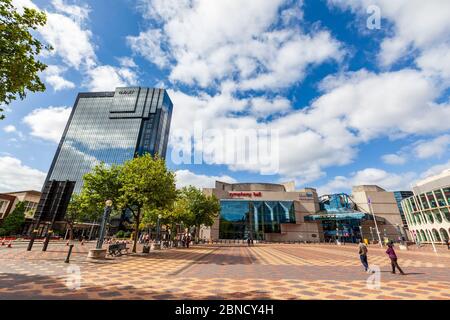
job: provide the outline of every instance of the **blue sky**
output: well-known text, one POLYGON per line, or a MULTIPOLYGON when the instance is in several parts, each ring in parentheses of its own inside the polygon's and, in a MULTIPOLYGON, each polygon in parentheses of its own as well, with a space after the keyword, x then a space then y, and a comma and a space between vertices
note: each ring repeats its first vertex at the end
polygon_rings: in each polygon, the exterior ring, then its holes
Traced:
POLYGON ((49 23, 35 34, 56 49, 50 54, 40 58, 51 67, 41 75, 47 86, 47 92, 27 95, 26 100, 13 102, 7 109, 6 120, 0 122, 0 192, 21 189, 40 189, 50 164, 77 93, 81 91, 113 91, 116 86, 155 86, 167 88, 175 106, 172 127, 171 147, 187 148, 176 136, 179 131, 191 131, 195 123, 200 123, 204 129, 241 130, 268 128, 277 132, 279 151, 270 155, 280 163, 276 174, 265 175, 259 165, 237 164, 176 164, 168 153, 168 166, 177 173, 179 186, 193 184, 199 187, 212 186, 214 180, 279 182, 295 180, 298 188, 306 186, 317 187, 320 193, 347 191, 355 184, 377 184, 387 189, 407 189, 417 180, 449 168, 450 118, 449 86, 450 82, 450 5, 446 0, 419 1, 295 0, 249 1, 167 0, 76 0, 14 0, 17 7, 34 7, 47 11, 49 23), (367 23, 377 21, 379 11, 380 28, 368 28, 367 23))

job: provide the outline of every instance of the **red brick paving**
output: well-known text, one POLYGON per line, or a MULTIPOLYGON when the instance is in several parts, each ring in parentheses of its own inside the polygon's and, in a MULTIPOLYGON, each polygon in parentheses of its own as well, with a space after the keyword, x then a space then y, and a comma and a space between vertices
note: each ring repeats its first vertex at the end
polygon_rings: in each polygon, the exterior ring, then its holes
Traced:
POLYGON ((63 244, 51 243, 48 252, 43 253, 37 244, 31 253, 26 251, 26 244, 15 245, 11 248, 0 247, 0 299, 216 299, 445 299, 450 299, 450 254, 441 251, 438 255, 430 252, 410 251, 397 251, 400 265, 409 275, 391 275, 389 262, 382 248, 369 247, 369 262, 382 268, 380 288, 368 288, 365 283, 370 275, 363 272, 355 246, 310 245, 258 245, 254 247, 223 246, 200 246, 189 249, 173 249, 153 252, 149 255, 129 255, 94 263, 87 261, 87 251, 93 244, 75 246, 70 266, 80 267, 80 288, 66 287, 74 281, 67 272, 68 265, 63 262, 68 248, 63 244))

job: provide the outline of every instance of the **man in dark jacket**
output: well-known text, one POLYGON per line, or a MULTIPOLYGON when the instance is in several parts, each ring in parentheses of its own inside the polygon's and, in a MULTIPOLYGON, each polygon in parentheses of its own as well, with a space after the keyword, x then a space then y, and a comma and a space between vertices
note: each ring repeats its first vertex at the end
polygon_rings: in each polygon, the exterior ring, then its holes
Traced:
POLYGON ((393 241, 392 241, 388 243, 388 248, 386 252, 388 255, 391 261, 392 270, 392 274, 395 274, 396 272, 396 268, 398 269, 401 275, 405 275, 405 274, 398 264, 397 259, 397 257, 395 251, 393 247, 393 241))

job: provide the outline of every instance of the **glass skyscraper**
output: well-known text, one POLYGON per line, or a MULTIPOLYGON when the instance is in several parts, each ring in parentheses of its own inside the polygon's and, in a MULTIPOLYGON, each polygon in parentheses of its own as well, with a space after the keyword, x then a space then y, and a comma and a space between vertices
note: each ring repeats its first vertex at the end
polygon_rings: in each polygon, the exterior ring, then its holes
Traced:
POLYGON ((134 87, 118 88, 114 92, 79 93, 47 177, 47 181, 76 181, 74 192, 80 192, 83 181, 83 175, 89 172, 96 164, 103 162, 108 165, 115 164, 120 164, 136 156, 148 153, 165 158, 169 135, 173 105, 165 89, 159 89, 134 87))

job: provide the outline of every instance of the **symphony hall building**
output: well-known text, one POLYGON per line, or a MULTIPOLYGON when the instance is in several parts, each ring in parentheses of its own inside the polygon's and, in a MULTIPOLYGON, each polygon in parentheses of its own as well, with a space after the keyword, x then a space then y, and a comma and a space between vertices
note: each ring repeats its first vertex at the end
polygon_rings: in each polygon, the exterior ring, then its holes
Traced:
POLYGON ((243 183, 231 184, 217 181, 215 187, 203 189, 206 195, 215 195, 220 201, 221 211, 214 224, 211 228, 211 240, 226 239, 249 239, 271 241, 305 241, 316 242, 322 240, 323 234, 320 222, 316 221, 305 221, 305 217, 319 211, 319 199, 315 189, 309 188, 296 191, 293 182, 282 184, 258 183, 243 183))

